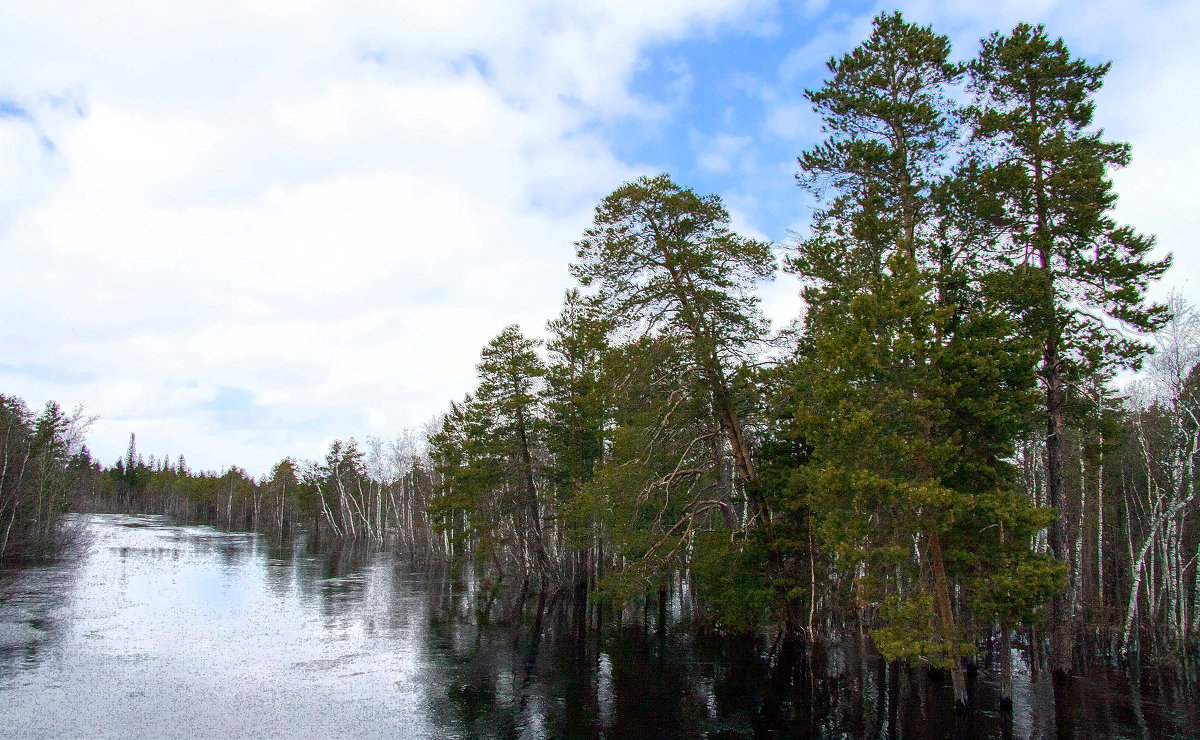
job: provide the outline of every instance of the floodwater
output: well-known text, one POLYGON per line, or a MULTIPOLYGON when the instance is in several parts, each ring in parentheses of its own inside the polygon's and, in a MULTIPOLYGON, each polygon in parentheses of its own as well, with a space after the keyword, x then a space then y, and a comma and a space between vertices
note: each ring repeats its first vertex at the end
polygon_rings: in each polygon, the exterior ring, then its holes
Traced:
POLYGON ((50 565, 0 571, 0 737, 496 737, 1099 737, 1197 737, 1200 730, 1195 688, 1168 677, 1148 675, 1135 685, 1116 673, 1092 672, 1060 688, 1056 714, 1054 688, 1019 660, 1013 713, 997 713, 994 680, 983 671, 975 681, 976 711, 956 717, 947 684, 916 671, 892 672, 840 645, 814 659, 813 679, 771 680, 772 671, 753 642, 688 636, 684 630, 657 629, 657 610, 628 612, 622 629, 609 618, 607 630, 580 640, 552 603, 536 626, 479 628, 475 618, 484 596, 409 566, 389 552, 311 551, 302 540, 272 546, 264 536, 174 524, 161 518, 96 515, 74 519, 87 532, 81 554, 50 565))

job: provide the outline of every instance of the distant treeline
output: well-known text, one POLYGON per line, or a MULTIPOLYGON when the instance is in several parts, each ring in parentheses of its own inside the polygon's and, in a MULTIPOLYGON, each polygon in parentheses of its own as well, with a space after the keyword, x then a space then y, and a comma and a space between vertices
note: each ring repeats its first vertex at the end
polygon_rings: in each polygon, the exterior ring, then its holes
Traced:
POLYGON ((797 180, 821 202, 808 228, 785 249, 783 270, 799 278, 806 309, 789 330, 771 337, 754 289, 777 272, 775 246, 736 234, 720 198, 700 195, 662 175, 624 184, 599 203, 570 268, 577 281, 543 342, 510 325, 482 349, 476 389, 451 406, 424 442, 334 443, 323 463, 283 462, 257 483, 235 467, 222 474, 189 474, 182 460, 144 465, 133 450, 91 490, 112 505, 283 533, 301 521, 332 537, 395 542, 411 553, 449 564, 493 590, 505 586, 588 604, 583 626, 599 624, 608 606, 689 589, 697 627, 769 633, 781 660, 807 645, 859 631, 885 658, 945 668, 965 704, 964 664, 991 649, 1008 675, 1012 638, 1062 675, 1092 660, 1152 659, 1178 665, 1200 648, 1200 518, 1196 494, 1200 439, 1200 318, 1191 305, 1147 303, 1146 290, 1170 265, 1151 258, 1153 240, 1113 221, 1111 171, 1129 162, 1128 145, 1105 141, 1092 124, 1093 97, 1109 67, 1073 58, 1063 43, 1028 25, 984 39, 976 58, 955 63, 947 38, 892 13, 877 17, 869 40, 829 64, 825 86, 806 93, 829 138, 799 156, 797 180), (1141 370, 1136 383, 1119 393, 1113 380, 1121 369, 1141 370))
POLYGON ((288 457, 276 464, 269 474, 257 480, 237 465, 220 471, 190 471, 184 456, 145 459, 136 449, 136 437, 132 435, 125 457, 101 472, 89 498, 79 506, 101 511, 165 514, 186 521, 216 524, 235 529, 254 530, 279 537, 288 536, 300 526, 320 538, 385 542, 416 558, 437 557, 428 510, 433 488, 432 472, 424 459, 420 442, 410 433, 389 441, 368 437, 366 452, 354 440, 333 442, 323 462, 300 462, 288 457))
POLYGON ((93 462, 82 439, 91 422, 79 407, 70 415, 65 414, 57 403, 49 402, 36 417, 21 399, 0 394, 0 562, 43 559, 57 555, 70 540, 72 532, 63 527, 62 516, 74 503, 91 495, 100 467, 93 462))

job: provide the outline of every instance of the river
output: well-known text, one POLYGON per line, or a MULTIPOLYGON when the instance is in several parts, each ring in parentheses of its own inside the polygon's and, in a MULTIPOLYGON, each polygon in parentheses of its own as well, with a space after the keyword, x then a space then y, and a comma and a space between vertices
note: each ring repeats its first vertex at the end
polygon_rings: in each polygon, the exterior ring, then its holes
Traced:
MULTIPOLYGON (((882 666, 849 662, 843 650, 822 657, 821 679, 781 687, 768 681, 760 650, 728 639, 697 640, 671 630, 617 629, 583 640, 556 638, 552 618, 539 633, 475 627, 473 593, 408 565, 391 553, 309 549, 303 539, 273 545, 262 535, 175 524, 159 517, 72 516, 82 535, 78 553, 57 563, 0 571, 0 735, 7 737, 464 737, 750 737, 754 736, 913 737, 1196 736, 1195 689, 1155 675, 1134 684, 1111 672, 1094 672, 1076 680, 1056 721, 1052 688, 1019 663, 1015 711, 1009 716, 980 708, 964 719, 949 711, 949 687, 907 677, 890 705, 882 666)), ((975 683, 979 706, 993 708, 995 686, 985 677, 975 683)))

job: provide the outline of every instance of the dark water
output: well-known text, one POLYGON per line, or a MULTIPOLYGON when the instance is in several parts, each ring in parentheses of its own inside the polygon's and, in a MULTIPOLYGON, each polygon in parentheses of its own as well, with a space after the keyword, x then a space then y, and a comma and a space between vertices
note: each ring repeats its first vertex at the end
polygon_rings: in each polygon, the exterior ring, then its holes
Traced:
POLYGON ((0 572, 0 736, 9 737, 755 737, 1200 737, 1196 690, 1171 677, 1148 674, 1135 686, 1118 674, 1095 671, 1060 688, 1057 714, 1054 687, 1019 664, 1014 713, 997 713, 994 681, 984 672, 975 682, 977 710, 968 717, 954 716, 949 686, 920 672, 889 673, 877 662, 854 660, 854 645, 840 646, 813 658, 815 680, 774 680, 757 644, 729 639, 694 639, 656 627, 657 611, 629 610, 620 629, 611 620, 603 636, 577 640, 555 604, 547 604, 540 631, 532 629, 533 598, 524 629, 478 629, 474 617, 485 596, 416 570, 387 553, 308 552, 302 542, 273 547, 261 536, 174 525, 158 518, 94 516, 79 520, 89 531, 85 555, 59 564, 0 572))

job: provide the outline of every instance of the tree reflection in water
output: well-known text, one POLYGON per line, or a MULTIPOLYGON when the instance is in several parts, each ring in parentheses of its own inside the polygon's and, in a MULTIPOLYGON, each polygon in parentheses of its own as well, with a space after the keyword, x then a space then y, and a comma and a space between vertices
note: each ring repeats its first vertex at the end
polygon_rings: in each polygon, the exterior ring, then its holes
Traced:
POLYGON ((682 617, 692 612, 679 582, 665 598, 641 600, 618 612, 575 603, 572 593, 537 593, 516 583, 500 589, 413 568, 390 553, 349 546, 311 547, 301 538, 270 542, 262 536, 175 525, 158 519, 95 516, 92 545, 77 559, 0 574, 0 724, 6 736, 224 736, 228 735, 466 737, 983 737, 1186 737, 1200 726, 1196 688, 1171 673, 1144 670, 1136 683, 1114 670, 1093 670, 1056 688, 1047 673, 1034 672, 1018 648, 1013 712, 999 712, 997 668, 983 663, 972 677, 975 711, 957 716, 949 679, 935 671, 883 664, 851 629, 844 638, 769 659, 770 646, 752 637, 695 632, 682 617))

